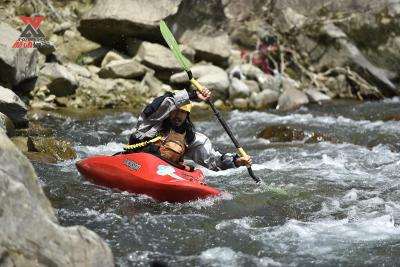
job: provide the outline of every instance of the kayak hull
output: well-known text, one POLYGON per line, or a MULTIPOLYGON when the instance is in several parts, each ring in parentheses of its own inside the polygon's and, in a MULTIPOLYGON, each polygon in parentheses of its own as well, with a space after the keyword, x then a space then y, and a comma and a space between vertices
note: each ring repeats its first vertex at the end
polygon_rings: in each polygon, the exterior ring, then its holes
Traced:
POLYGON ((79 172, 87 179, 99 185, 111 188, 116 188, 120 190, 138 194, 145 194, 159 201, 178 202, 184 202, 216 196, 220 195, 220 191, 211 187, 204 185, 204 178, 201 170, 197 169, 192 172, 188 172, 177 168, 169 164, 165 161, 153 155, 146 153, 133 153, 113 156, 97 156, 88 158, 77 162, 76 166, 79 172))

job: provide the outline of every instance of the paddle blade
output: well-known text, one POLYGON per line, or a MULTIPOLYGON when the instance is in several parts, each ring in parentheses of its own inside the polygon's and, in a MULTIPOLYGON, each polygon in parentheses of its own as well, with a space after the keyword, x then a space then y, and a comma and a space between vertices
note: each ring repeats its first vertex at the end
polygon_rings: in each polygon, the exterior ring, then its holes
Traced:
POLYGON ((170 48, 173 52, 175 56, 182 68, 186 71, 190 71, 190 64, 189 60, 185 57, 183 55, 180 50, 179 46, 175 39, 173 35, 166 24, 162 19, 160 22, 160 30, 163 37, 166 42, 170 48))

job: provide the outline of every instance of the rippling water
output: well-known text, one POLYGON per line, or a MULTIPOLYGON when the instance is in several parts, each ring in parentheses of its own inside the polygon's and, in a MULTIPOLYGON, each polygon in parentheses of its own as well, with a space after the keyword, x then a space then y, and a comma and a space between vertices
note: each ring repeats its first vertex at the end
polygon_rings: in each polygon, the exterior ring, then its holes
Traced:
MULTIPOLYGON (((170 266, 358 266, 397 266, 400 253, 400 192, 400 121, 385 121, 388 115, 400 115, 399 98, 381 102, 348 105, 344 103, 333 106, 304 108, 294 113, 239 112, 235 111, 224 115, 248 153, 253 156, 255 172, 265 183, 257 186, 248 175, 245 168, 234 169, 218 172, 204 170, 209 184, 225 192, 218 198, 182 204, 158 203, 150 198, 102 188, 85 181, 75 168, 73 160, 54 165, 35 163, 40 180, 55 209, 61 225, 83 225, 96 232, 111 245, 117 266, 148 266, 151 261, 157 260, 165 262, 170 266), (341 142, 272 144, 268 140, 255 138, 257 134, 268 125, 287 125, 328 134, 341 142)), ((88 119, 82 119, 42 114, 36 116, 41 123, 55 130, 56 136, 71 141, 81 159, 92 155, 109 154, 119 151, 126 141, 136 121, 135 113, 115 113, 88 119)), ((196 122, 197 128, 210 137, 216 147, 228 151, 234 150, 228 137, 212 116, 205 120, 203 115, 196 122)))

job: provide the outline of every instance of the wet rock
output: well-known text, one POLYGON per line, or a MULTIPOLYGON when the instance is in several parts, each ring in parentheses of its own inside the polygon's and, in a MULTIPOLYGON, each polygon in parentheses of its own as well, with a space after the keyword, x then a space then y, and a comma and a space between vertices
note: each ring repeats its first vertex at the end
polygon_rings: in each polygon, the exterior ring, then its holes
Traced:
MULTIPOLYGON (((210 64, 198 64, 200 65, 196 65, 191 68, 192 74, 195 79, 198 79, 203 76, 210 74, 219 74, 222 76, 227 73, 221 68, 210 64)), ((170 82, 175 83, 185 83, 189 82, 189 79, 187 73, 183 71, 181 71, 181 72, 173 74, 170 78, 170 82)))
POLYGON ((48 154, 54 157, 58 160, 68 160, 76 158, 76 153, 73 149, 68 143, 64 141, 60 141, 53 138, 47 137, 28 137, 28 151, 33 152, 40 152, 48 154))
POLYGON ((261 109, 275 108, 277 104, 279 97, 279 93, 275 91, 267 89, 259 93, 252 93, 250 99, 250 106, 251 108, 260 110, 261 109))
POLYGON ((78 29, 84 37, 101 44, 111 47, 123 46, 128 37, 139 37, 145 40, 161 40, 158 24, 160 20, 165 19, 177 13, 181 0, 161 0, 156 2, 144 0, 119 0, 111 2, 106 0, 95 1, 94 6, 83 17, 80 22, 78 29))
POLYGON ((8 116, 0 112, 0 132, 2 131, 7 134, 7 136, 11 137, 15 135, 15 127, 13 123, 9 118, 8 116))
POLYGON ((309 103, 309 101, 306 95, 302 92, 296 89, 292 88, 288 88, 279 97, 277 109, 284 110, 284 111, 296 109, 304 105, 309 103))
POLYGON ((113 51, 110 51, 106 54, 101 63, 101 67, 103 67, 113 61, 117 61, 125 59, 125 57, 121 54, 117 52, 112 50, 113 51))
POLYGON ((230 54, 231 44, 229 36, 225 33, 215 36, 210 36, 194 31, 186 31, 180 39, 181 42, 187 44, 191 47, 196 50, 196 59, 208 61, 220 66, 227 66, 230 54))
POLYGON ((27 113, 27 108, 25 104, 14 92, 9 89, 4 88, 0 86, 0 112, 1 112, 8 116, 17 128, 27 127, 29 123, 27 113))
POLYGON ((250 96, 251 92, 248 86, 242 81, 236 78, 232 78, 231 81, 231 85, 229 88, 229 97, 230 99, 241 98, 246 98, 250 96))
POLYGON ((126 79, 143 77, 146 71, 144 66, 142 65, 137 61, 133 59, 124 59, 120 60, 114 60, 107 64, 102 67, 98 74, 101 78, 126 78, 126 79))
POLYGON ((38 53, 37 49, 27 48, 12 48, 13 44, 19 37, 22 34, 6 23, 0 22, 0 85, 10 88, 14 87, 26 80, 37 77, 37 67, 38 53))
POLYGON ((266 128, 257 135, 258 138, 262 138, 267 139, 272 142, 289 142, 300 141, 304 143, 316 143, 324 141, 332 141, 332 138, 321 133, 310 131, 295 127, 284 125, 273 125, 266 128))
MULTIPOLYGON (((132 41, 131 46, 137 46, 137 52, 135 55, 140 58, 142 64, 147 66, 156 71, 156 76, 163 80, 169 80, 171 73, 181 71, 181 67, 175 57, 172 51, 166 47, 159 44, 152 43, 148 42, 137 42, 132 41)), ((136 50, 135 48, 131 48, 131 51, 136 50)))
POLYGON ((322 102, 331 100, 332 99, 328 96, 314 89, 308 89, 310 90, 306 90, 305 92, 311 104, 312 103, 316 103, 321 104, 322 102))
POLYGON ((67 68, 57 63, 46 63, 44 67, 40 70, 39 77, 37 84, 37 86, 41 86, 46 85, 50 91, 50 93, 59 96, 65 96, 74 94, 79 84, 79 83, 75 75, 70 72, 67 68))
POLYGON ((0 248, 3 266, 81 266, 113 266, 112 253, 106 243, 100 239, 98 235, 82 226, 64 227, 60 226, 49 201, 46 197, 41 188, 37 177, 32 166, 26 158, 5 135, 0 133, 0 172, 3 176, 0 180, 0 206, 1 214, 0 227, 2 231, 0 238, 0 248))

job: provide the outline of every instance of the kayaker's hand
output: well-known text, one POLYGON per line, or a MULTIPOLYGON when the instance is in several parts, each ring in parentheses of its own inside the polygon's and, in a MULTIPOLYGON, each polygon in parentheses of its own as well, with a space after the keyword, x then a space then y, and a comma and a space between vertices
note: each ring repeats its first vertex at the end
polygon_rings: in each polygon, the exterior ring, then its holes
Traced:
POLYGON ((250 156, 246 155, 247 156, 237 158, 235 161, 235 165, 238 166, 251 166, 252 164, 252 160, 250 156))
POLYGON ((210 97, 211 96, 211 92, 208 88, 204 87, 203 91, 201 93, 198 91, 196 91, 197 95, 199 99, 206 102, 210 97))

